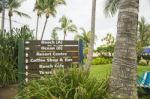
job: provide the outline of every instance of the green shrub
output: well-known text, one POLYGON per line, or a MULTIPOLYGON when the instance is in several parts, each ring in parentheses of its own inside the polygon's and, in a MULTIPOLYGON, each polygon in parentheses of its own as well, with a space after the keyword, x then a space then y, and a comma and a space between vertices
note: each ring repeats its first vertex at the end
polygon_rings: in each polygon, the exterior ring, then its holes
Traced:
POLYGON ((107 92, 107 81, 101 81, 101 82, 93 78, 93 79, 90 78, 88 73, 83 72, 81 69, 67 69, 69 70, 65 70, 65 72, 61 70, 57 72, 53 75, 49 77, 49 76, 42 78, 44 79, 38 80, 34 80, 30 81, 27 85, 16 97, 16 99, 109 99, 109 96, 107 92))
POLYGON ((16 82, 17 76, 16 78, 17 70, 17 65, 18 49, 18 39, 33 39, 33 35, 32 32, 34 32, 30 30, 27 26, 24 26, 19 29, 13 29, 13 35, 11 36, 9 32, 7 33, 3 33, 5 34, 2 38, 0 35, 0 87, 3 87, 16 82))
POLYGON ((96 58, 92 60, 92 65, 97 65, 104 64, 108 64, 112 63, 112 59, 110 58, 111 59, 107 58, 96 58))
POLYGON ((146 60, 142 60, 144 59, 140 60, 139 65, 143 66, 147 66, 147 64, 146 60))
POLYGON ((6 38, 0 37, 0 87, 6 86, 7 85, 16 81, 16 68, 15 70, 16 62, 16 58, 14 58, 15 50, 15 46, 14 48, 15 44, 14 43, 14 39, 10 37, 6 38))

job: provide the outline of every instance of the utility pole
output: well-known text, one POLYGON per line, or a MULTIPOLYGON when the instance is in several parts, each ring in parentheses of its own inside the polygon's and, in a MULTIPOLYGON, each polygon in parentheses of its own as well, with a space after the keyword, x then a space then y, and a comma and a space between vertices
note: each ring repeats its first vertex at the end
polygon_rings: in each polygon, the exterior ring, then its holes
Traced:
POLYGON ((4 30, 5 18, 5 0, 2 0, 2 19, 1 28, 2 32, 1 36, 5 35, 4 34, 4 30))

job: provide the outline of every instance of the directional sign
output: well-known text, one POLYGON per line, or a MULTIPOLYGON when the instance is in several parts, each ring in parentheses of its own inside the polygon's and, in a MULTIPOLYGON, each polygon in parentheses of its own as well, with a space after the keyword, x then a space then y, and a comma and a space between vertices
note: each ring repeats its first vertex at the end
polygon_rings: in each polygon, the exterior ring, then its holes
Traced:
POLYGON ((53 74, 53 70, 56 68, 67 68, 71 67, 75 65, 75 66, 79 66, 79 65, 81 58, 79 57, 81 53, 81 49, 79 45, 80 43, 79 41, 67 40, 42 40, 44 41, 38 40, 26 40, 28 41, 24 41, 24 60, 25 80, 27 83, 29 79, 30 81, 30 78, 33 78, 38 75, 49 75, 53 74))

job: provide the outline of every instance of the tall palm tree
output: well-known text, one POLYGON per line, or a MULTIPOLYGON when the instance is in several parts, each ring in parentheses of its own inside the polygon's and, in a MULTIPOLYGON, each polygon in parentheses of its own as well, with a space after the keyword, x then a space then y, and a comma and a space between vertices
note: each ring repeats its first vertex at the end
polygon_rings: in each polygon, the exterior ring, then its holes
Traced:
POLYGON ((38 33, 39 19, 44 11, 45 10, 44 5, 44 0, 36 0, 34 8, 34 11, 37 11, 37 18, 36 31, 36 41, 37 39, 38 33))
POLYGON ((83 33, 75 35, 74 39, 77 40, 81 39, 83 41, 84 45, 84 47, 88 47, 90 40, 90 36, 91 32, 89 31, 87 32, 84 28, 80 28, 82 32, 83 33))
POLYGON ((59 21, 61 24, 61 26, 60 27, 56 27, 56 30, 63 31, 64 33, 64 41, 67 34, 67 32, 77 32, 77 28, 72 22, 72 20, 68 20, 65 16, 62 16, 59 21))
POLYGON ((92 0, 92 11, 91 24, 91 32, 89 45, 88 50, 87 61, 84 66, 84 70, 87 71, 91 68, 90 67, 93 55, 94 47, 94 43, 95 39, 94 41, 95 35, 95 26, 96 12, 96 0, 92 0))
POLYGON ((148 46, 149 45, 150 35, 150 24, 147 24, 144 17, 141 17, 141 19, 138 23, 138 43, 140 47, 141 45, 141 48, 145 46, 148 46))
POLYGON ((137 39, 138 37, 137 42, 137 62, 139 62, 141 58, 141 53, 143 49, 143 47, 145 47, 149 45, 150 43, 149 44, 150 40, 150 24, 147 24, 144 17, 141 17, 141 19, 138 23, 138 32, 137 39))
POLYGON ((1 3, 0 10, 1 13, 2 11, 2 18, 1 29, 2 33, 1 31, 1 36, 5 35, 4 34, 4 30, 5 18, 5 5, 6 1, 4 0, 2 0, 0 3, 1 3))
POLYGON ((21 5, 21 3, 25 0, 7 0, 7 4, 6 8, 8 9, 9 23, 10 23, 9 26, 10 24, 10 29, 11 35, 13 35, 12 32, 12 19, 11 19, 13 15, 13 13, 18 14, 16 15, 23 16, 29 18, 30 18, 30 16, 24 13, 17 10, 21 5))
POLYGON ((108 16, 110 16, 113 15, 111 16, 115 15, 119 8, 119 4, 121 0, 106 0, 104 10, 105 15, 108 16))
MULTIPOLYGON (((112 67, 112 71, 110 79, 110 84, 109 82, 110 88, 110 92, 111 90, 113 99, 138 99, 137 95, 136 76, 136 62, 137 58, 136 53, 137 32, 138 20, 139 4, 139 0, 107 0, 110 1, 119 1, 119 5, 113 6, 119 8, 118 20, 117 27, 117 36, 116 40, 115 49, 112 67)), ((114 12, 116 11, 114 10, 113 10, 114 12)))
POLYGON ((58 35, 55 28, 52 30, 51 36, 51 40, 58 40, 58 35))
POLYGON ((41 40, 43 39, 44 34, 47 23, 48 19, 50 15, 54 17, 55 17, 57 10, 56 12, 56 7, 63 4, 65 4, 67 3, 63 0, 44 0, 45 11, 44 12, 46 16, 45 24, 44 25, 42 33, 41 40))

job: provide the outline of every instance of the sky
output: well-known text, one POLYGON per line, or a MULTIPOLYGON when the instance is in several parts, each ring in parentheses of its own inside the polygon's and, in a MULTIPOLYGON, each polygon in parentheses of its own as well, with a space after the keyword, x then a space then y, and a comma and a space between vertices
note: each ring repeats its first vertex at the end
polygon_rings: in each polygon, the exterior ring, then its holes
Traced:
MULTIPOLYGON (((73 22, 78 28, 78 29, 81 27, 85 28, 86 32, 90 30, 91 18, 91 12, 92 0, 66 0, 67 5, 64 6, 64 5, 58 7, 57 9, 57 13, 56 17, 50 17, 48 21, 47 27, 45 31, 44 38, 44 40, 49 40, 51 36, 51 32, 54 27, 60 26, 59 22, 58 22, 60 18, 64 15, 69 19, 71 19, 73 22)), ((101 39, 105 37, 107 33, 111 33, 114 36, 116 36, 117 22, 117 15, 113 17, 106 17, 104 14, 104 5, 106 0, 97 0, 96 15, 96 28, 95 30, 97 38, 96 41, 95 48, 101 45, 102 45, 101 39)), ((36 12, 33 12, 34 4, 35 4, 35 0, 26 0, 18 10, 23 12, 31 16, 31 18, 29 19, 21 17, 23 18, 21 18, 14 14, 14 15, 12 18, 12 20, 17 21, 12 23, 13 25, 13 27, 20 27, 24 25, 30 25, 28 26, 32 29, 35 30, 36 25, 37 15, 36 17, 36 12)), ((150 4, 149 0, 140 0, 140 17, 143 16, 147 19, 145 20, 150 23, 150 12, 149 14, 150 8, 150 4)), ((39 26, 38 37, 40 40, 42 30, 44 25, 45 20, 45 16, 43 15, 40 20, 39 26)), ((74 38, 75 33, 68 33, 66 39, 71 40, 75 39, 74 38)), ((58 32, 59 39, 62 40, 63 38, 63 32, 58 32)), ((6 21, 5 28, 8 29, 9 29, 9 24, 7 19, 6 21)), ((6 18, 8 18, 8 15, 6 10, 6 18)), ((79 35, 81 32, 82 31, 79 31, 79 35)), ((35 31, 34 30, 34 32, 35 35, 35 31)), ((1 18, 0 20, 1 22, 1 18)))

